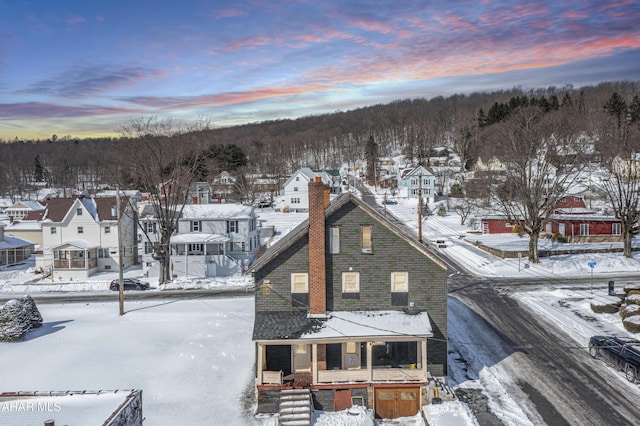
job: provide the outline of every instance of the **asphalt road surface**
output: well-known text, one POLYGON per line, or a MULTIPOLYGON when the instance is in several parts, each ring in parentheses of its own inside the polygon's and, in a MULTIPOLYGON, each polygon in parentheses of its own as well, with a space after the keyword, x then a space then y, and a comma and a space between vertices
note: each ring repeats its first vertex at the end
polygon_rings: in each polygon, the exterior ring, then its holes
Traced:
MULTIPOLYGON (((486 336, 489 328, 494 339, 486 344, 491 347, 491 364, 500 364, 512 380, 506 386, 510 395, 518 404, 533 424, 562 425, 640 425, 640 386, 630 392, 622 386, 615 370, 590 357, 586 349, 575 345, 562 324, 555 324, 522 309, 509 294, 522 288, 522 283, 511 285, 505 280, 489 280, 460 275, 450 277, 450 296, 456 299, 450 302, 450 308, 460 302, 471 309, 480 319, 466 323, 467 327, 476 327, 478 335, 486 336)), ((488 410, 485 395, 464 390, 457 396, 469 405, 481 425, 494 425, 504 423, 488 410)), ((540 287, 557 285, 557 283, 535 283, 540 287)), ((584 282, 578 281, 576 285, 585 286, 584 282)))
MULTIPOLYGON (((124 296, 125 304, 129 301, 136 301, 143 300, 147 301, 160 300, 187 300, 213 298, 242 297, 253 297, 253 289, 213 289, 197 290, 193 290, 171 290, 155 291, 151 290, 143 291, 125 291, 124 296)), ((31 294, 37 305, 44 304, 77 303, 96 302, 117 302, 119 299, 119 292, 115 291, 109 292, 73 292, 37 293, 31 294)), ((0 296, 0 305, 4 304, 7 300, 21 297, 17 295, 15 296, 0 296)))

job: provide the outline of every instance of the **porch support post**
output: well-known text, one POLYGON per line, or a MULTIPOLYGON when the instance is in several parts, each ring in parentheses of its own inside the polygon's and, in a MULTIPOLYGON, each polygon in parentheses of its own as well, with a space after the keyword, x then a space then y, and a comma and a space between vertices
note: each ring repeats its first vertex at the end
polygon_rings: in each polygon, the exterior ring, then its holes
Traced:
POLYGON ((312 346, 312 367, 311 365, 312 371, 312 384, 318 384, 318 356, 317 343, 313 343, 312 346))
POLYGON ((427 367, 427 340, 425 337, 425 339, 421 341, 421 356, 422 370, 426 379, 427 367))
POLYGON ((367 370, 368 381, 371 382, 373 381, 372 354, 372 352, 373 342, 369 341, 371 342, 367 342, 366 358, 367 370))
POLYGON ((262 364, 264 348, 262 343, 257 343, 257 349, 256 368, 257 378, 256 376, 256 381, 258 385, 261 385, 263 380, 263 366, 262 364))

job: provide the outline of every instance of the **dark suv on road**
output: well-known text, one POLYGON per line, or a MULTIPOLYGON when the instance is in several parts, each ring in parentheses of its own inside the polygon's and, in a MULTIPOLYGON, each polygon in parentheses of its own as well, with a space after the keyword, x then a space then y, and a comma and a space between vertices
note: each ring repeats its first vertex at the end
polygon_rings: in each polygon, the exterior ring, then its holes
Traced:
MULTIPOLYGON (((126 278, 123 280, 124 286, 124 290, 146 290, 150 288, 150 285, 137 279, 126 278)), ((111 281, 109 286, 110 290, 117 291, 119 290, 119 279, 114 279, 116 280, 111 281)))
POLYGON ((628 381, 635 383, 640 379, 640 341, 630 338, 611 336, 591 336, 589 344, 589 353, 594 358, 600 359, 621 371, 623 371, 628 381))

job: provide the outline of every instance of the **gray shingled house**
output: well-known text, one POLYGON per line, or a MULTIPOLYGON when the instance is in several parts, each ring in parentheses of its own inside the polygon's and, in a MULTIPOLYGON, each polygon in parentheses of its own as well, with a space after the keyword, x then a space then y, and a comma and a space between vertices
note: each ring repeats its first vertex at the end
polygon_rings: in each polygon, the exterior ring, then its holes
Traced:
POLYGON ((359 403, 372 408, 379 417, 392 418, 416 414, 424 402, 429 376, 446 376, 447 350, 447 298, 446 266, 421 244, 362 201, 350 194, 343 194, 330 204, 328 188, 320 180, 309 182, 309 218, 268 250, 252 267, 256 285, 253 339, 256 343, 256 380, 259 413, 278 412, 278 401, 290 389, 302 389, 317 408, 327 411, 338 411, 359 403))

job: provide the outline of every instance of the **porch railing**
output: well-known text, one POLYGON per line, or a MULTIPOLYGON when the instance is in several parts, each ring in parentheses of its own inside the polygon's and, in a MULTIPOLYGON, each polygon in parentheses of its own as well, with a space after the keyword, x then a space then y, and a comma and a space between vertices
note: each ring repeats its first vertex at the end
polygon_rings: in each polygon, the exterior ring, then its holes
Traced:
POLYGON ((97 267, 97 259, 92 258, 90 259, 62 259, 54 260, 54 269, 89 269, 97 267))

